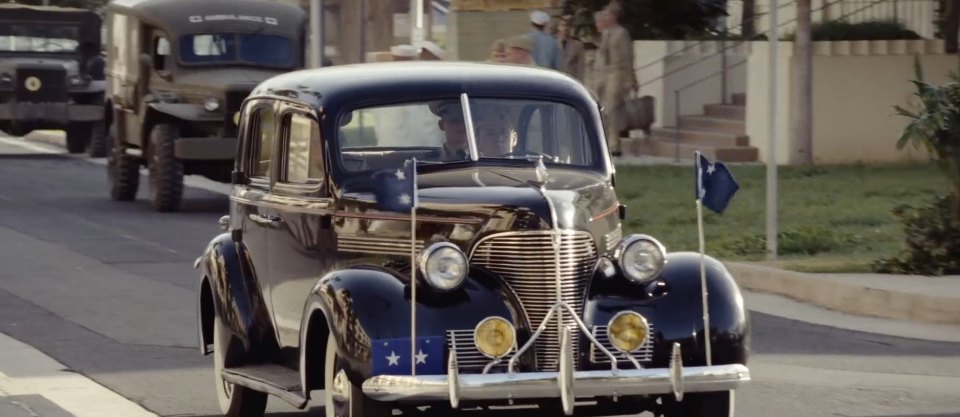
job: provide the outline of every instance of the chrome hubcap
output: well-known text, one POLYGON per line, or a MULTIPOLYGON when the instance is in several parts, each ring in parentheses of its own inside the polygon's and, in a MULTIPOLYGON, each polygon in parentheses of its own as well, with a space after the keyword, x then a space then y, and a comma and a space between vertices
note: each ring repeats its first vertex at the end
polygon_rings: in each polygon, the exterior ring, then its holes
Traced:
POLYGON ((333 386, 331 387, 331 391, 332 395, 335 400, 344 401, 349 401, 349 381, 344 371, 340 370, 335 376, 333 382, 333 386))

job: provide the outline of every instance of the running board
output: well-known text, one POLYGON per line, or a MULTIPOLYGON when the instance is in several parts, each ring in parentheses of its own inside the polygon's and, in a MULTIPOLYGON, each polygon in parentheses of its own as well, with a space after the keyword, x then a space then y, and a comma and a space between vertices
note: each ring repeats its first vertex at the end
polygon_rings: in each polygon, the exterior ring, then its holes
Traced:
POLYGON ((227 368, 222 371, 224 381, 272 395, 281 399, 300 409, 305 408, 308 400, 303 397, 299 373, 283 366, 272 364, 258 364, 232 368, 227 368))

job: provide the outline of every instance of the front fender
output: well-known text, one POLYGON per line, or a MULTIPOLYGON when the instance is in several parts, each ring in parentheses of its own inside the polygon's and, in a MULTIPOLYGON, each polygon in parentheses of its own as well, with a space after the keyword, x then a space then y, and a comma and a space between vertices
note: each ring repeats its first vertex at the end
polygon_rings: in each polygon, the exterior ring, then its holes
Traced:
MULTIPOLYGON (((618 275, 610 278, 596 278, 590 290, 585 308, 585 320, 588 325, 606 325, 615 314, 624 310, 631 310, 642 314, 654 327, 653 365, 657 367, 668 366, 673 342, 680 342, 685 366, 706 365, 706 359, 700 273, 700 254, 687 252, 668 253, 666 266, 657 280, 662 284, 637 285, 618 275)), ((744 306, 742 295, 732 276, 722 263, 706 255, 705 260, 713 364, 746 364, 749 350, 749 316, 744 306)))
POLYGON ((243 348, 241 353, 248 354, 272 353, 278 349, 274 331, 262 295, 255 270, 251 264, 245 245, 234 241, 229 234, 221 234, 210 242, 197 262, 200 278, 198 293, 198 322, 201 351, 207 353, 207 347, 212 341, 212 332, 213 320, 219 318, 243 348))
MULTIPOLYGON (((410 338, 411 312, 409 278, 389 270, 372 267, 359 267, 330 273, 319 281, 309 296, 303 317, 312 318, 320 310, 327 323, 327 328, 336 342, 339 356, 344 362, 344 369, 353 383, 359 385, 372 375, 371 357, 372 341, 377 339, 410 338)), ((445 336, 448 330, 461 329, 474 329, 481 320, 490 316, 505 317, 517 325, 519 337, 529 332, 528 321, 515 295, 499 279, 478 269, 472 269, 461 289, 441 294, 419 282, 417 290, 417 336, 445 336)), ((314 357, 324 354, 307 347, 302 354, 314 357)), ((305 323, 302 333, 311 327, 309 323, 305 323)), ((302 334, 301 341, 310 337, 302 334)), ((310 362, 302 358, 301 363, 310 362)))
POLYGON ((217 122, 222 121, 223 116, 219 113, 206 111, 200 104, 184 103, 170 103, 157 102, 147 104, 151 110, 161 114, 167 115, 180 120, 202 122, 217 122))

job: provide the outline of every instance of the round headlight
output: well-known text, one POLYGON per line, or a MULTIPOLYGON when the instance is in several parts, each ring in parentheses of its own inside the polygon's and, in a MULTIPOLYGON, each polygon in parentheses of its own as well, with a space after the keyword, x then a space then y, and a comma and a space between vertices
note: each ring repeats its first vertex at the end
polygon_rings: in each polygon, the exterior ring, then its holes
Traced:
POLYGON ((491 358, 500 358, 512 351, 515 345, 515 329, 510 322, 500 317, 488 317, 479 323, 476 328, 474 338, 475 345, 481 353, 491 358))
POLYGON ((213 97, 209 97, 204 100, 203 105, 204 109, 211 112, 218 110, 220 106, 219 100, 213 97))
POLYGON ((622 241, 616 252, 616 258, 623 273, 629 279, 635 282, 644 282, 655 278, 661 271, 665 263, 665 249, 661 243, 652 237, 644 235, 632 235, 622 241))
POLYGON ((433 243, 424 250, 420 256, 419 264, 421 272, 428 283, 437 290, 446 291, 452 290, 460 286, 466 277, 468 269, 467 259, 457 246, 447 242, 433 243))
POLYGON ((648 324, 645 318, 636 312, 628 311, 624 311, 615 315, 610 321, 607 328, 608 338, 614 348, 627 353, 635 351, 641 347, 646 341, 649 335, 648 324))

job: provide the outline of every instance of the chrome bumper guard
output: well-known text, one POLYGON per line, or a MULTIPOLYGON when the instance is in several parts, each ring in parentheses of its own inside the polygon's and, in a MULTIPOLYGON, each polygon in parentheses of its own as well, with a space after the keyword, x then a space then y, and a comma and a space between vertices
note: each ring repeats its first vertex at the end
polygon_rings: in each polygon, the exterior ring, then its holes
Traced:
POLYGON ((619 369, 617 359, 595 339, 569 305, 559 300, 548 313, 529 340, 513 355, 508 364, 508 372, 495 374, 486 373, 459 375, 455 350, 450 351, 446 375, 380 375, 368 379, 361 384, 363 393, 374 400, 393 402, 449 401, 453 408, 457 408, 461 400, 509 400, 543 398, 560 398, 564 413, 572 416, 576 398, 671 394, 680 402, 685 392, 699 392, 732 390, 750 380, 749 368, 741 364, 689 367, 683 367, 680 345, 673 343, 669 368, 643 369, 635 359, 630 361, 636 369, 619 369), (578 327, 595 346, 611 359, 611 370, 578 371, 574 369, 571 327, 561 327, 561 352, 558 372, 515 372, 515 365, 521 354, 532 347, 534 341, 539 337, 557 310, 566 310, 574 317, 578 327))

